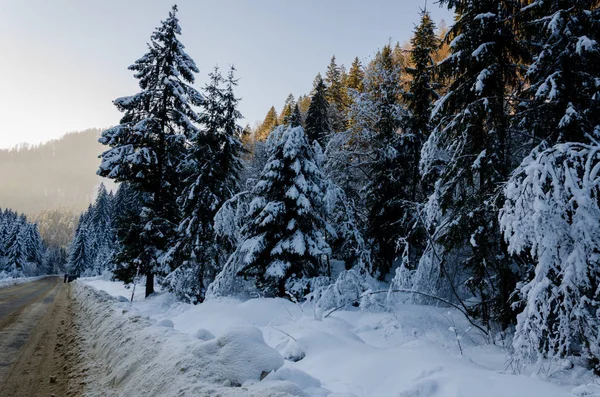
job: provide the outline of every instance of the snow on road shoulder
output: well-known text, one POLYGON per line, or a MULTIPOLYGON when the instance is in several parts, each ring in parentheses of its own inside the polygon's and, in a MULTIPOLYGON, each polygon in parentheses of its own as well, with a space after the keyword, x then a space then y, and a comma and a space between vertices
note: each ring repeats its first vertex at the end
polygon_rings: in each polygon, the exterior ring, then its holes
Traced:
POLYGON ((13 286, 38 280, 49 276, 43 275, 45 276, 26 277, 16 278, 0 278, 0 288, 4 288, 13 286))
POLYGON ((251 326, 235 327, 213 339, 204 340, 172 329, 172 323, 165 321, 157 321, 141 314, 127 303, 121 302, 103 291, 99 291, 77 281, 73 285, 73 294, 77 310, 77 320, 84 343, 89 368, 85 396, 185 396, 189 395, 234 397, 243 396, 266 396, 271 397, 306 396, 300 385, 281 378, 262 379, 283 365, 283 359, 279 353, 265 344, 261 331, 251 326))
MULTIPOLYGON (((266 396, 278 389, 293 395, 351 397, 434 397, 441 396, 482 397, 527 397, 531 396, 562 397, 580 396, 582 388, 573 390, 580 382, 565 382, 562 387, 531 375, 516 375, 506 372, 507 356, 502 348, 484 344, 479 336, 458 312, 429 306, 399 305, 394 313, 362 313, 358 311, 339 311, 321 321, 316 319, 311 309, 282 299, 254 299, 247 301, 232 299, 210 300, 195 306, 179 302, 170 293, 160 293, 148 299, 137 301, 132 305, 112 302, 112 307, 123 307, 131 318, 145 324, 144 329, 156 329, 151 324, 165 323, 174 326, 163 332, 161 343, 183 346, 191 339, 196 347, 182 348, 177 352, 171 351, 169 357, 183 355, 176 360, 186 363, 187 371, 201 364, 198 357, 214 356, 219 342, 231 339, 231 329, 246 329, 243 344, 257 343, 247 351, 264 348, 263 341, 286 360, 281 368, 268 374, 262 382, 257 381, 258 372, 242 376, 253 379, 247 392, 266 396), (195 360, 188 361, 190 354, 195 360)), ((82 282, 99 289, 104 287, 116 296, 125 294, 121 284, 85 278, 82 282)), ((208 381, 221 384, 226 377, 232 385, 245 383, 233 375, 217 376, 211 373, 208 381)), ((219 366, 233 358, 222 352, 219 366)), ((600 397, 593 394, 582 395, 600 397)))

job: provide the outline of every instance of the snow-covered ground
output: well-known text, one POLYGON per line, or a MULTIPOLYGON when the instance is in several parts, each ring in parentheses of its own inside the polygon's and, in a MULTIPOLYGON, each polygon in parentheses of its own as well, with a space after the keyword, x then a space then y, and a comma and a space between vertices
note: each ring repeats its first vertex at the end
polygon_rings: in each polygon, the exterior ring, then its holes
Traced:
POLYGON ((131 297, 131 290, 118 283, 91 277, 75 282, 77 296, 98 335, 97 352, 115 367, 104 381, 127 395, 182 395, 194 391, 217 395, 295 396, 460 397, 564 397, 571 396, 600 397, 598 379, 582 370, 561 371, 557 368, 548 368, 553 375, 552 383, 539 374, 513 374, 503 347, 488 345, 457 311, 428 306, 400 305, 395 312, 363 313, 356 311, 338 311, 321 320, 316 320, 312 310, 281 299, 255 299, 243 302, 233 299, 213 300, 195 306, 179 302, 170 293, 160 293, 143 301, 143 287, 137 290, 135 303, 120 302, 85 286, 105 291, 110 295, 131 297), (263 381, 260 377, 274 369, 263 381))
POLYGON ((0 288, 3 288, 38 280, 48 276, 44 275, 46 276, 25 277, 15 278, 10 277, 4 278, 0 278, 0 288))

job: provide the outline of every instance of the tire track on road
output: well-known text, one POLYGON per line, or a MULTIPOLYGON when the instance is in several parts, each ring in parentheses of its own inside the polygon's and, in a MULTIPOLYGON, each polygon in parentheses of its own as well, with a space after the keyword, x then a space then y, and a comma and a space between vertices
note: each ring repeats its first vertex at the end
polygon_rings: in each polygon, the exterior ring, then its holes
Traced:
POLYGON ((53 277, 0 290, 0 395, 4 397, 31 396, 77 396, 81 387, 75 378, 69 378, 71 370, 78 361, 78 344, 73 326, 71 300, 69 294, 71 285, 63 284, 62 278, 53 277))

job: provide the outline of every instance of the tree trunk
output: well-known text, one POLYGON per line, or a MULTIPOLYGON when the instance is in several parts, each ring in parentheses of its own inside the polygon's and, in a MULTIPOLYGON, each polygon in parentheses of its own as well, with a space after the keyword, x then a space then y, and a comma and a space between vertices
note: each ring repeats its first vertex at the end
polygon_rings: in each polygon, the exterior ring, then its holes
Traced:
POLYGON ((146 298, 153 293, 154 293, 154 274, 152 273, 148 273, 146 276, 145 296, 146 298))

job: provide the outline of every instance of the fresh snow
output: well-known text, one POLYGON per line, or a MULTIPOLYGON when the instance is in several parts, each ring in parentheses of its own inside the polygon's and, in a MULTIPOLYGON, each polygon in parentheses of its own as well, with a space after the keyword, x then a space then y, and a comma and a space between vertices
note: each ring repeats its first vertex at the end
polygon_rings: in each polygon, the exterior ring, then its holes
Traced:
POLYGON ((132 305, 109 297, 130 296, 131 292, 120 283, 107 281, 99 277, 82 279, 75 283, 76 297, 83 309, 81 314, 98 340, 93 357, 100 362, 104 359, 112 364, 111 370, 102 373, 99 382, 117 389, 123 395, 158 395, 162 396, 185 395, 194 391, 203 395, 241 396, 424 397, 462 397, 599 396, 592 378, 574 370, 562 374, 555 368, 554 383, 542 379, 549 374, 513 374, 506 351, 500 346, 487 345, 457 310, 401 303, 391 312, 368 313, 355 310, 339 310, 317 321, 313 307, 295 304, 287 300, 261 298, 245 301, 229 298, 212 299, 198 305, 185 304, 169 293, 163 292, 144 299, 142 290, 132 305))
POLYGON ((576 46, 576 51, 578 55, 582 55, 583 51, 587 51, 589 52, 594 51, 596 46, 597 46, 597 42, 596 41, 591 39, 586 36, 581 36, 578 40, 576 46))

